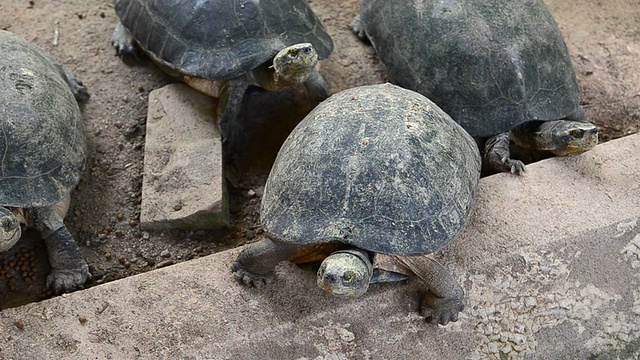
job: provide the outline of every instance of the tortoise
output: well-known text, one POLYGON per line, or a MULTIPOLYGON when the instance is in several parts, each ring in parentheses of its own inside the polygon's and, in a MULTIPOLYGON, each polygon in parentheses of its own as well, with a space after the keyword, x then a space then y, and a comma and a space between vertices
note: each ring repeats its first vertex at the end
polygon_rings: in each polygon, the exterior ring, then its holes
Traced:
POLYGON ((429 100, 418 93, 389 84, 379 84, 348 89, 332 96, 320 104, 301 121, 281 147, 265 186, 261 207, 261 222, 267 237, 244 248, 232 265, 235 277, 248 286, 261 287, 273 281, 274 266, 285 260, 300 263, 323 260, 317 274, 317 285, 337 297, 356 297, 366 292, 370 283, 401 280, 412 274, 422 280, 429 289, 422 302, 421 313, 428 321, 444 324, 457 320, 459 311, 463 310, 463 290, 439 263, 425 255, 440 249, 454 239, 463 227, 471 210, 480 173, 481 158, 474 140, 445 113, 429 100))
POLYGON ((115 28, 112 37, 112 43, 119 54, 136 54, 136 45, 167 73, 180 78, 190 86, 208 95, 220 98, 217 112, 223 140, 227 141, 229 134, 233 134, 234 120, 238 115, 244 94, 249 85, 255 85, 268 90, 284 90, 304 83, 312 99, 320 101, 328 97, 327 85, 317 69, 318 60, 328 57, 333 48, 332 40, 305 0, 265 0, 257 1, 235 0, 213 0, 209 1, 191 0, 174 1, 162 0, 114 0, 115 10, 121 21, 115 28))
POLYGON ((66 71, 49 55, 35 45, 7 31, 0 31, 0 105, 0 126, 3 135, 0 139, 0 155, 3 159, 0 177, 0 253, 8 250, 21 238, 22 226, 37 228, 44 240, 52 270, 47 278, 47 286, 57 293, 72 291, 81 288, 91 276, 87 265, 78 246, 63 221, 70 203, 70 192, 78 183, 85 164, 85 141, 82 117, 78 103, 88 100, 89 94, 84 86, 73 73, 66 71))
POLYGON ((368 39, 375 49, 386 69, 389 82, 419 92, 432 100, 474 137, 485 140, 484 157, 488 164, 497 170, 523 174, 526 168, 522 162, 511 158, 509 146, 511 140, 518 146, 559 156, 576 155, 591 149, 597 144, 597 127, 585 121, 585 114, 580 104, 580 91, 569 54, 561 33, 552 15, 542 0, 469 0, 447 1, 413 0, 361 0, 359 13, 352 23, 353 30, 361 39, 368 39))

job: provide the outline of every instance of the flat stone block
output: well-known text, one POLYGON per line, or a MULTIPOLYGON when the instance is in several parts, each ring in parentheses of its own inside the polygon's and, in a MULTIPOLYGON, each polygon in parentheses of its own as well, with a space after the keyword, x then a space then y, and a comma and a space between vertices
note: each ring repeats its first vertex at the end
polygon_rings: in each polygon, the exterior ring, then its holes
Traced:
POLYGON ((142 228, 147 229, 174 228, 193 228, 204 229, 225 226, 228 222, 228 207, 223 170, 221 137, 213 118, 213 99, 203 95, 182 84, 172 84, 150 92, 147 120, 141 211, 140 219, 142 228))

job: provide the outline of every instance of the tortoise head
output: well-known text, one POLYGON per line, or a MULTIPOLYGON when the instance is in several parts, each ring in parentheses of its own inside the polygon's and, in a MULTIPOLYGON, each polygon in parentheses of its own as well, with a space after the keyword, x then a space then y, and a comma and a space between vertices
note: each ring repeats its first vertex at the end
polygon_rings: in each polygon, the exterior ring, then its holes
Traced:
POLYGON ((598 134, 596 126, 590 123, 565 120, 560 120, 556 126, 551 130, 550 139, 556 146, 550 150, 555 156, 566 156, 577 155, 592 149, 598 144, 598 134))
POLYGON ((317 283, 319 287, 337 297, 357 297, 365 293, 368 288, 373 272, 373 266, 366 253, 359 250, 343 250, 334 252, 323 261, 317 273, 317 283))
POLYGON ((8 250, 15 245, 16 242, 20 239, 21 235, 21 229, 20 224, 13 212, 8 209, 4 207, 0 207, 0 253, 8 250))
POLYGON ((308 80, 313 73, 318 62, 318 55, 312 44, 308 43, 300 43, 282 49, 273 59, 273 67, 276 73, 276 77, 288 83, 297 84, 301 84, 308 80))
POLYGON ((527 134, 526 131, 523 133, 524 139, 519 140, 517 134, 511 138, 518 144, 527 147, 527 143, 533 144, 532 149, 549 151, 557 156, 566 156, 577 155, 589 150, 596 146, 598 141, 598 135, 596 126, 590 123, 568 120, 557 120, 541 122, 537 130, 527 134))

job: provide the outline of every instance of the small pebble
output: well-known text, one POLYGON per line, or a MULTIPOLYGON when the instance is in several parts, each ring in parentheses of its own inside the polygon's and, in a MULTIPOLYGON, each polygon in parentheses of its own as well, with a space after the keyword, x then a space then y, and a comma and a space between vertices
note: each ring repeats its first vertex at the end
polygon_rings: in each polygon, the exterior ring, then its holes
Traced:
POLYGON ((164 258, 168 258, 172 256, 171 255, 170 251, 166 249, 161 252, 160 256, 164 258))
POLYGON ((78 319, 79 323, 84 325, 87 321, 86 317, 84 316, 79 316, 78 319))
POLYGON ((159 262, 156 266, 156 268, 160 268, 165 267, 171 265, 173 265, 175 262, 173 260, 169 259, 170 260, 165 260, 161 262, 159 262))
POLYGON ((122 213, 118 213, 116 217, 119 221, 123 220, 124 218, 124 214, 122 213))

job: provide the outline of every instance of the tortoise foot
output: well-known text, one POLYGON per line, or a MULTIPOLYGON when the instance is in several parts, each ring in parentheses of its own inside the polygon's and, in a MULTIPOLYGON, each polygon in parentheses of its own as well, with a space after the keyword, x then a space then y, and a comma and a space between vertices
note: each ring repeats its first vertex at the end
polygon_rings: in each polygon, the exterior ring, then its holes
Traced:
POLYGON ((510 159, 504 159, 503 161, 508 170, 509 171, 513 174, 520 175, 518 176, 523 176, 526 169, 525 165, 522 161, 510 159))
POLYGON ((67 78, 67 82, 75 98, 78 103, 82 104, 86 103, 89 99, 90 95, 87 89, 81 80, 77 76, 75 73, 68 71, 64 71, 67 78))
POLYGON ((359 14, 355 16, 350 25, 353 32, 361 41, 367 41, 368 39, 364 28, 364 24, 362 23, 360 14, 359 14))
POLYGON ((261 288, 273 282, 274 277, 273 272, 271 272, 264 274, 255 274, 249 271, 238 261, 234 261, 231 266, 231 269, 234 274, 235 278, 245 285, 250 287, 261 288))
POLYGON ((92 277, 86 265, 84 267, 76 269, 53 270, 47 277, 47 287, 53 290, 57 294, 70 292, 84 288, 84 284, 92 277))
POLYGON ((112 34, 111 43, 114 48, 115 48, 117 55, 129 55, 138 58, 138 53, 137 49, 135 45, 135 41, 131 34, 126 30, 122 24, 118 23, 115 27, 112 34))
POLYGON ((424 317, 426 321, 435 324, 447 325, 450 322, 456 322, 458 319, 458 313, 464 309, 464 306, 461 299, 449 299, 439 298, 428 295, 423 300, 420 310, 420 315, 424 317))

